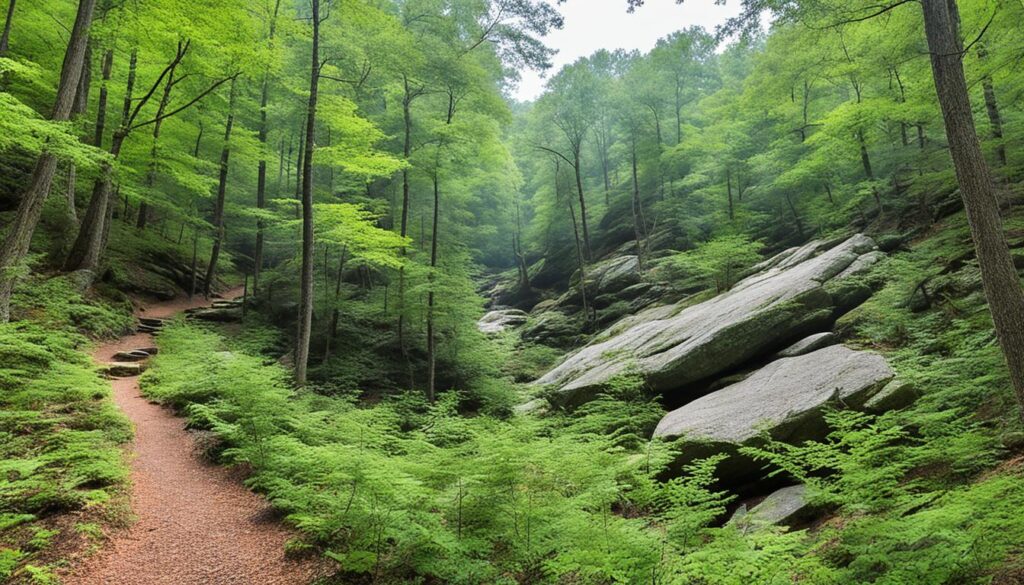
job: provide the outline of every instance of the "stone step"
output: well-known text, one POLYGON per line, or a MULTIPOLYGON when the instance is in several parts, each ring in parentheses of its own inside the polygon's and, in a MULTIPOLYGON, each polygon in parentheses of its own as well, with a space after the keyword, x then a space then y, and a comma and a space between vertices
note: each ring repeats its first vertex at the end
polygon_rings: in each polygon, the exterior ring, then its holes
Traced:
POLYGON ((146 366, 142 363, 107 363, 100 366, 101 373, 107 377, 112 378, 119 378, 136 376, 142 374, 146 366))
POLYGON ((144 317, 140 317, 139 320, 140 324, 152 327, 156 327, 158 328, 163 326, 165 322, 163 319, 144 317))
POLYGON ((150 358, 151 354, 147 352, 139 350, 131 350, 127 351, 116 352, 113 357, 115 361, 122 362, 133 362, 140 361, 150 358))

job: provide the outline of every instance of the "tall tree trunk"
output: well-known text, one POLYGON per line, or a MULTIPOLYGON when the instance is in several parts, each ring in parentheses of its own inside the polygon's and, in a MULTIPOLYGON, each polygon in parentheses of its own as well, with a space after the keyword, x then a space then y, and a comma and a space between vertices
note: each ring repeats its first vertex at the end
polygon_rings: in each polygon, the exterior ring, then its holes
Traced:
POLYGON ((65 204, 66 216, 69 226, 77 226, 78 222, 76 203, 77 170, 75 163, 68 163, 66 173, 65 198, 65 204))
MULTIPOLYGON (((413 99, 408 78, 404 78, 403 113, 404 136, 403 147, 403 154, 404 160, 408 161, 411 154, 411 131, 412 127, 411 104, 413 99)), ((408 233, 408 221, 410 202, 409 168, 402 168, 402 202, 400 224, 400 234, 404 239, 408 233)), ((405 268, 400 265, 399 270, 398 297, 398 313, 397 334, 399 345, 404 351, 405 345, 404 332, 405 268)), ((399 253, 404 257, 406 253, 404 244, 399 253)))
POLYGON ((313 189, 313 162, 319 81, 320 63, 320 0, 312 0, 312 21, 313 27, 311 60, 310 91, 306 119, 304 157, 302 173, 302 260, 300 284, 300 298, 297 343, 295 355, 295 377, 297 385, 304 385, 307 380, 307 367, 310 347, 314 296, 313 285, 314 244, 313 189))
POLYGON ((573 227, 578 267, 580 274, 580 280, 579 284, 580 288, 582 304, 585 320, 591 322, 591 314, 587 297, 586 282, 586 262, 580 239, 580 235, 574 208, 571 197, 566 199, 568 205, 573 227))
POLYGON ((874 175, 869 155, 863 130, 859 129, 856 132, 856 138, 857 138, 860 150, 860 155, 862 164, 866 177, 870 180, 874 180, 874 175))
POLYGON ((733 221, 735 218, 734 202, 733 197, 732 180, 731 169, 727 168, 726 170, 727 180, 728 211, 729 221, 733 221))
POLYGON ((432 403, 435 401, 436 367, 436 347, 434 313, 435 299, 435 292, 433 286, 435 278, 434 273, 436 269, 438 256, 438 238, 440 195, 438 170, 436 168, 433 177, 433 187, 434 205, 432 223, 431 253, 430 262, 431 272, 429 276, 430 284, 428 295, 427 336, 428 371, 427 400, 432 403))
POLYGON ((331 319, 325 344, 323 363, 327 363, 331 354, 331 343, 336 336, 339 323, 340 313, 338 306, 340 299, 342 280, 344 267, 347 259, 347 246, 344 246, 341 252, 336 276, 331 319))
POLYGON ((188 295, 189 301, 193 298, 197 289, 197 273, 198 269, 197 262, 199 228, 197 225, 193 230, 191 267, 190 269, 191 275, 191 280, 188 295))
MULTIPOLYGON (((95 181, 87 210, 82 220, 78 235, 63 268, 67 271, 80 270, 94 270, 98 264, 103 249, 108 213, 108 208, 112 183, 112 168, 110 163, 104 163, 101 169, 99 178, 95 181)), ((129 70, 122 112, 122 119, 126 124, 130 114, 137 69, 137 49, 133 49, 130 58, 129 70)), ((114 132, 110 151, 114 159, 118 156, 129 129, 123 126, 114 132)), ((97 135, 97 142, 102 141, 102 133, 105 122, 105 108, 101 108, 98 114, 97 135)), ((105 83, 101 93, 101 101, 106 98, 105 83)))
MULTIPOLYGON (((177 64, 175 63, 170 68, 157 111, 152 136, 152 142, 150 152, 150 157, 145 184, 147 197, 155 188, 157 172, 156 168, 158 157, 158 147, 163 118, 166 109, 170 102, 171 93, 175 82, 174 78, 177 64)), ((136 228, 142 230, 146 228, 149 213, 147 200, 142 199, 139 206, 136 228)))
POLYGON ((992 179, 976 131, 961 58, 962 48, 954 24, 955 0, 922 0, 926 35, 938 99, 945 124, 947 138, 978 259, 985 292, 999 342, 1006 359, 1022 416, 1024 416, 1024 293, 1004 236, 1002 221, 992 179))
MULTIPOLYGON (((982 80, 983 92, 986 109, 990 124, 990 129, 993 140, 996 142, 996 152, 997 158, 1001 166, 1006 166, 1007 160, 1005 144, 1003 142, 1003 136, 1002 119, 991 76, 986 73, 982 80)), ((988 54, 985 46, 979 44, 977 53, 979 60, 983 61, 987 59, 988 54)))
POLYGON ((576 144, 573 149, 575 178, 580 208, 580 219, 582 226, 584 243, 585 259, 588 262, 592 260, 592 251, 587 219, 586 206, 583 187, 580 156, 580 149, 581 145, 576 144))
POLYGON ((236 100, 236 81, 232 80, 229 92, 229 103, 225 129, 224 141, 220 158, 219 175, 217 195, 215 202, 213 222, 214 234, 211 255, 204 282, 204 295, 207 299, 211 296, 213 284, 216 278, 216 270, 220 252, 225 234, 224 213, 231 146, 231 138, 234 122, 234 112, 236 100))
POLYGON ((13 22, 13 18, 16 4, 16 0, 9 0, 9 3, 2 35, 0 35, 0 57, 6 56, 6 54, 9 50, 9 40, 13 22))
MULTIPOLYGON (((256 208, 262 211, 266 206, 267 160, 268 122, 267 111, 269 99, 270 81, 270 73, 266 71, 262 80, 260 106, 260 124, 258 136, 261 147, 258 165, 257 192, 256 208)), ((257 219, 253 265, 253 294, 257 295, 259 291, 259 282, 263 265, 264 235, 265 226, 262 217, 257 219)), ((281 0, 276 0, 269 26, 268 43, 272 48, 276 32, 277 20, 280 8, 281 0)))
POLYGON ((801 240, 804 240, 805 234, 803 224, 801 219, 789 192, 785 190, 784 198, 793 216, 798 235, 801 240))
MULTIPOLYGON (((10 301, 17 270, 27 254, 57 167, 58 159, 54 154, 44 150, 37 160, 27 191, 22 196, 0 253, 0 323, 9 321, 10 301)), ((80 0, 75 22, 65 54, 51 119, 57 121, 70 120, 87 50, 89 34, 96 0, 80 0)), ((7 24, 11 24, 9 14, 7 24)))
POLYGON ((636 138, 635 133, 631 135, 631 169, 633 190, 632 191, 632 205, 631 205, 638 260, 638 265, 643 269, 644 257, 644 233, 646 226, 641 227, 641 222, 643 215, 638 178, 638 167, 636 143, 636 138))

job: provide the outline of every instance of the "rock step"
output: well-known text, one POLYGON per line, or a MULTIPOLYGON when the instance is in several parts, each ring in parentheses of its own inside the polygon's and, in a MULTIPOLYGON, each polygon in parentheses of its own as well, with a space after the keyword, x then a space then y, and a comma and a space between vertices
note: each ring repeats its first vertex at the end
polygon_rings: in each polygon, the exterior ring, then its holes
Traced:
POLYGON ((161 329, 160 327, 156 327, 142 324, 137 327, 136 330, 137 333, 158 333, 161 329))
POLYGON ((163 319, 144 317, 140 317, 139 320, 140 324, 148 326, 157 328, 161 327, 166 323, 163 319))
POLYGON ((240 308, 242 305, 242 298, 234 299, 217 300, 213 301, 210 307, 213 308, 240 308))
POLYGON ((148 352, 140 350, 130 350, 128 351, 121 351, 114 354, 113 359, 119 362, 132 362, 141 361, 149 358, 152 355, 148 352))
POLYGON ((141 374, 145 369, 144 363, 108 363, 100 365, 100 370, 103 375, 109 378, 119 378, 136 376, 141 374))

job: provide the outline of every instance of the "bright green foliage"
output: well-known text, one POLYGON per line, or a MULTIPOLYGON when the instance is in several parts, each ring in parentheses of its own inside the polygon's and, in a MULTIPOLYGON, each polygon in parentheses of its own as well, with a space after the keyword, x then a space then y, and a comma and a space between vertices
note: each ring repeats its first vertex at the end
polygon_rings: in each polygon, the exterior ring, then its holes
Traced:
POLYGON ((659 267, 667 271, 671 276, 707 279, 718 292, 726 291, 743 276, 743 271, 761 259, 759 252, 763 246, 758 242, 753 242, 743 235, 719 237, 699 245, 694 250, 670 256, 659 262, 659 267))
MULTIPOLYGON (((72 290, 65 279, 55 278, 23 285, 15 299, 15 310, 31 318, 0 327, 0 460, 0 577, 8 576, 34 553, 44 550, 58 535, 49 529, 39 528, 51 515, 70 510, 103 506, 123 488, 128 476, 121 446, 132 438, 130 424, 111 401, 110 383, 98 376, 88 357, 81 352, 88 340, 77 331, 98 335, 121 333, 129 322, 128 313, 98 300, 87 301, 72 290)), ((17 570, 41 580, 49 573, 48 569, 28 565, 17 570)))
POLYGON ((316 544, 346 572, 372 574, 384 582, 404 582, 420 574, 453 583, 510 582, 517 579, 556 583, 570 578, 620 582, 643 580, 676 547, 692 547, 708 522, 724 510, 723 497, 710 491, 715 460, 696 465, 689 476, 662 485, 655 478, 671 456, 665 446, 641 439, 661 413, 657 406, 633 407, 635 380, 623 379, 615 395, 594 403, 588 413, 547 419, 519 418, 503 421, 486 416, 466 419, 457 413, 458 395, 449 392, 432 407, 408 397, 366 408, 345 400, 292 391, 286 383, 286 371, 236 351, 226 352, 220 336, 186 324, 174 324, 160 336, 161 351, 142 380, 147 395, 185 409, 195 426, 212 429, 223 442, 222 455, 227 462, 247 462, 255 470, 249 484, 266 494, 316 544), (666 526, 665 532, 648 528, 655 519, 666 526))

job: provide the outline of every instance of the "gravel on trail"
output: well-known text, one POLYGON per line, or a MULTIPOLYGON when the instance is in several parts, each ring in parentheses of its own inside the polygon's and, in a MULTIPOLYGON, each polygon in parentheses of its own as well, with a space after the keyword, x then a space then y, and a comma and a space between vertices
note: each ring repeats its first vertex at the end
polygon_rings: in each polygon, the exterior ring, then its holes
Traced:
MULTIPOLYGON (((205 461, 198 455, 193 438, 184 428, 185 420, 141 396, 137 376, 113 379, 115 402, 134 423, 135 437, 131 451, 131 507, 135 520, 129 528, 113 534, 101 551, 75 565, 62 581, 66 585, 219 585, 223 584, 306 585, 323 574, 323 564, 314 559, 293 559, 285 556, 285 544, 294 534, 279 522, 266 499, 246 489, 233 471, 205 461)), ((93 355, 96 362, 109 362, 116 352, 154 345, 151 334, 137 333, 97 347, 93 355)), ((168 318, 190 307, 207 305, 199 298, 192 301, 181 299, 156 304, 139 311, 139 317, 168 318)), ((231 298, 241 291, 235 290, 223 296, 231 298)))

